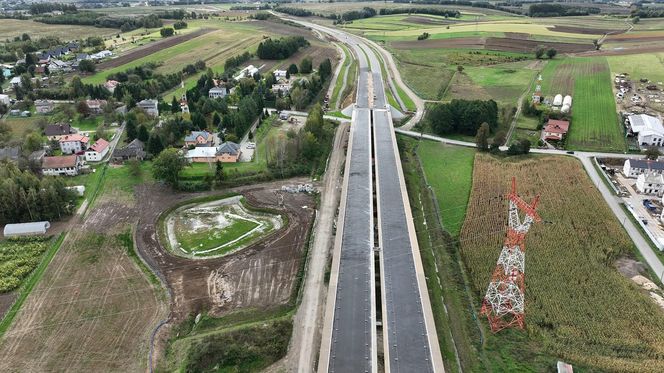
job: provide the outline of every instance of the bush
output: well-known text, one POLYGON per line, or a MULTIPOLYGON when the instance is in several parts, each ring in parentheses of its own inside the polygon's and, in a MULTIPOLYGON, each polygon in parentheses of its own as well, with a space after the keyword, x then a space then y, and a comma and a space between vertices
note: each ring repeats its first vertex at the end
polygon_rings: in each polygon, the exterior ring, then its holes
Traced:
POLYGON ((162 28, 160 31, 161 36, 164 37, 169 37, 173 35, 174 33, 174 29, 172 28, 162 28))

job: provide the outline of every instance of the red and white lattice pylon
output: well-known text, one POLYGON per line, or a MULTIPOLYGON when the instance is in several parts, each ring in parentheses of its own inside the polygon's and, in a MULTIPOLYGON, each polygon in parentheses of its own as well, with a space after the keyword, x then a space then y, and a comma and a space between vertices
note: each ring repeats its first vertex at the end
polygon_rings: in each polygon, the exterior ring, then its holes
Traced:
POLYGON ((525 261, 525 236, 532 224, 541 220, 535 210, 539 200, 539 194, 530 205, 519 197, 516 191, 516 181, 513 177, 511 191, 507 197, 509 201, 508 219, 509 225, 507 234, 493 275, 482 304, 481 313, 487 316, 491 330, 495 333, 509 327, 515 327, 523 329, 524 325, 525 261), (522 222, 519 214, 520 210, 525 214, 522 222))

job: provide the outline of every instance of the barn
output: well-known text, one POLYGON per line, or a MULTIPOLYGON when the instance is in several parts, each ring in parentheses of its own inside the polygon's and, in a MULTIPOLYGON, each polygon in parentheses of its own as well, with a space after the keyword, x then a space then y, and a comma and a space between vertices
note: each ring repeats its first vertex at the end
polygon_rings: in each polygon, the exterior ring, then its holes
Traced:
POLYGON ((13 224, 9 224, 5 225, 3 233, 5 237, 14 237, 23 236, 38 235, 45 234, 50 227, 50 223, 47 221, 41 221, 37 222, 21 223, 13 224))

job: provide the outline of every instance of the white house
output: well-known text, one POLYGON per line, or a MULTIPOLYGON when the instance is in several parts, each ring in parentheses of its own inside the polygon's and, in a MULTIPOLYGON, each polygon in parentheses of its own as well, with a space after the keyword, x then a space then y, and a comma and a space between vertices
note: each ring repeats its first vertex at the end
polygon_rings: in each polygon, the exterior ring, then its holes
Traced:
POLYGON ((103 139, 98 139, 90 148, 85 151, 85 161, 101 161, 105 157, 109 150, 110 146, 109 142, 103 139))
POLYGON ((281 91, 283 95, 284 94, 287 95, 290 91, 292 87, 292 83, 276 83, 278 84, 273 84, 271 87, 272 92, 276 94, 281 91))
POLYGON ((147 99, 141 101, 137 103, 137 106, 144 110, 147 114, 154 117, 158 117, 159 115, 158 105, 158 101, 154 99, 147 99))
POLYGON ((8 95, 4 94, 0 94, 0 102, 1 104, 10 105, 10 99, 8 95))
POLYGON ((19 87, 22 85, 21 78, 18 76, 14 77, 10 80, 10 85, 14 88, 19 87))
POLYGON ((631 115, 627 119, 631 128, 632 132, 638 136, 638 144, 641 146, 664 146, 664 127, 661 120, 659 118, 643 114, 631 115))
POLYGON ((273 73, 275 78, 278 80, 281 79, 286 79, 287 71, 285 70, 275 70, 273 73))
POLYGON ((260 72, 258 71, 260 70, 253 65, 249 65, 241 70, 238 74, 234 76, 234 79, 237 80, 247 77, 253 77, 256 73, 260 72))
POLYGON ((78 175, 82 166, 82 160, 76 155, 69 155, 67 156, 60 156, 44 157, 42 164, 42 174, 46 176, 74 176, 78 175))
POLYGON ((627 159, 624 164, 623 169, 623 173, 626 177, 631 178, 636 178, 640 175, 645 173, 652 174, 664 174, 664 162, 642 159, 627 159))
POLYGON ((218 87, 214 87, 209 90, 209 98, 213 99, 216 98, 222 98, 226 96, 227 94, 227 90, 225 86, 220 86, 218 87))
POLYGON ((79 134, 72 134, 63 136, 59 139, 59 143, 61 151, 65 154, 73 154, 78 153, 87 149, 89 142, 89 137, 79 134))
POLYGON ((644 194, 655 195, 661 197, 664 193, 664 175, 660 174, 650 174, 644 173, 637 177, 636 187, 639 192, 644 194))

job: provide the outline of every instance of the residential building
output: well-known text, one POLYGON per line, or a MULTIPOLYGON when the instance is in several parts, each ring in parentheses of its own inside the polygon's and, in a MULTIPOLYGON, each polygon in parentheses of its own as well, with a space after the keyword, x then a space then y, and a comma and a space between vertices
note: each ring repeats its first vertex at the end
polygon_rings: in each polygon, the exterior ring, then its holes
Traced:
POLYGON ((75 133, 70 124, 50 124, 46 126, 44 132, 45 136, 50 140, 58 140, 62 137, 75 133))
POLYGON ((567 133, 568 132, 570 123, 568 121, 549 119, 546 125, 543 129, 543 135, 544 139, 549 140, 562 140, 567 133))
POLYGON ((158 103, 159 102, 155 99, 147 99, 141 101, 137 103, 137 106, 141 108, 143 110, 149 115, 155 117, 159 116, 158 103))
POLYGON ((54 107, 54 105, 52 101, 48 100, 35 100, 34 104, 36 109, 37 114, 47 114, 52 112, 54 107))
POLYGON ((20 87, 22 85, 21 78, 22 77, 16 76, 12 78, 9 83, 11 87, 16 88, 16 87, 20 87))
POLYGON ((279 80, 280 79, 286 79, 287 71, 285 70, 276 70, 273 72, 275 79, 279 80))
POLYGON ((205 146, 209 147, 213 145, 214 140, 212 134, 206 131, 192 131, 189 135, 185 136, 184 143, 185 141, 185 146, 205 146))
POLYGON ((142 160, 146 158, 146 153, 144 150, 144 145, 139 139, 135 139, 125 147, 119 149, 115 149, 112 155, 112 160, 117 163, 120 163, 125 161, 134 159, 138 160, 142 160))
POLYGON ((71 67, 68 63, 58 59, 51 59, 51 60, 48 66, 51 73, 56 72, 62 72, 71 71, 71 67))
POLYGON ((90 162, 91 161, 101 161, 105 157, 109 150, 110 146, 109 142, 103 139, 99 139, 91 146, 85 152, 85 160, 90 162))
POLYGON ((109 92, 113 93, 116 87, 118 86, 119 82, 115 80, 107 80, 104 86, 109 92))
POLYGON ((238 162, 241 152, 240 147, 238 144, 231 142, 226 142, 218 147, 197 147, 188 151, 185 157, 189 162, 202 163, 213 163, 217 161, 226 163, 233 162, 238 162))
POLYGON ((74 176, 78 175, 82 166, 82 160, 76 155, 68 155, 66 156, 58 156, 44 157, 42 164, 42 174, 48 176, 74 176))
POLYGON ((664 175, 660 174, 651 174, 643 173, 637 177, 636 188, 640 193, 651 195, 655 195, 661 198, 664 193, 664 175))
POLYGON ((218 87, 214 87, 209 90, 209 98, 222 98, 226 96, 227 94, 227 90, 225 86, 220 86, 218 87))
POLYGON ((75 154, 84 151, 88 148, 89 142, 89 137, 78 134, 72 134, 63 136, 59 139, 59 143, 62 153, 67 154, 75 154))
POLYGON ((87 105, 90 112, 90 113, 95 114, 101 114, 103 111, 103 107, 107 104, 107 100, 86 100, 86 105, 87 105))
POLYGON ((6 224, 3 231, 4 238, 14 237, 36 235, 46 234, 47 231, 50 227, 50 223, 47 221, 41 221, 37 222, 20 223, 10 224, 6 224))
POLYGON ((632 178, 636 178, 640 175, 645 173, 650 174, 664 174, 664 162, 642 159, 627 159, 624 164, 623 169, 623 173, 625 177, 632 178))
POLYGON ((287 95, 292 87, 292 83, 276 83, 278 84, 274 84, 271 86, 271 90, 276 94, 280 92, 285 95, 287 95))
POLYGON ((661 120, 656 117, 644 114, 639 114, 637 115, 630 115, 627 120, 627 121, 630 126, 632 133, 637 135, 639 146, 664 146, 664 127, 661 120))
POLYGON ((18 160, 20 155, 20 149, 17 145, 16 147, 4 147, 0 148, 0 161, 7 161, 15 163, 19 161, 18 160))
POLYGON ((0 104, 10 105, 11 102, 9 96, 5 94, 0 94, 0 104))

